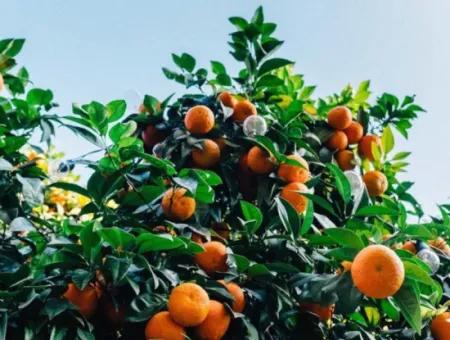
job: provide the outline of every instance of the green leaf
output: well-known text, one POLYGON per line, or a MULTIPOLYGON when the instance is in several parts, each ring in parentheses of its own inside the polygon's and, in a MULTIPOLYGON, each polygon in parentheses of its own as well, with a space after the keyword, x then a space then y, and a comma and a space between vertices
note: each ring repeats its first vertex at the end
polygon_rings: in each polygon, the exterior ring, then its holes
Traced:
POLYGON ((102 228, 99 232, 103 240, 108 243, 113 247, 117 249, 124 249, 134 243, 135 237, 131 234, 127 232, 122 229, 115 227, 109 228, 102 228))
POLYGON ((394 147, 395 143, 394 136, 391 129, 389 125, 384 128, 381 140, 382 140, 382 148, 384 152, 384 154, 388 154, 394 147))
POLYGON ((288 232, 296 237, 299 233, 300 227, 300 221, 299 214, 291 204, 287 201, 278 197, 275 198, 277 205, 278 214, 283 225, 288 232))
POLYGON ((241 208, 243 215, 244 218, 247 223, 247 230, 249 234, 253 234, 254 233, 258 230, 261 225, 263 220, 263 216, 260 210, 255 206, 247 201, 241 200, 240 203, 241 208))
POLYGON ((403 284, 399 291, 394 295, 394 300, 398 305, 402 314, 410 326, 414 329, 416 333, 420 333, 422 321, 421 317, 420 304, 420 298, 418 290, 412 285, 408 284, 403 284))
POLYGON ((257 80, 255 87, 259 88, 260 87, 275 87, 283 85, 283 80, 282 80, 276 76, 271 74, 266 74, 257 80))
POLYGON ((304 216, 300 234, 304 235, 308 232, 312 225, 314 218, 314 206, 313 201, 309 200, 308 199, 306 210, 304 216))
POLYGON ((175 55, 177 54, 172 54, 172 58, 175 64, 181 68, 189 72, 191 72, 194 70, 196 62, 194 58, 190 55, 186 53, 184 53, 180 56, 175 55))
POLYGON ((427 271, 423 269, 419 266, 418 265, 408 261, 404 261, 405 275, 409 278, 422 283, 426 285, 433 286, 434 286, 435 283, 427 271))
POLYGON ((231 17, 230 16, 229 21, 238 28, 242 30, 244 30, 248 25, 248 23, 244 18, 240 17, 231 17))
POLYGON ((119 120, 125 114, 127 105, 125 101, 123 100, 114 100, 116 101, 112 101, 106 105, 107 115, 109 124, 110 123, 119 120))
POLYGON ((329 163, 328 165, 327 163, 327 168, 331 171, 334 176, 335 180, 335 184, 337 189, 343 200, 346 204, 351 200, 351 187, 349 182, 347 178, 339 167, 334 164, 329 163))
POLYGON ((136 131, 137 125, 135 121, 129 121, 125 123, 119 123, 112 127, 110 131, 109 132, 109 136, 113 142, 117 144, 122 138, 132 136, 135 131, 136 131))
POLYGON ((348 229, 342 228, 331 228, 325 230, 325 234, 332 238, 336 242, 341 245, 345 247, 354 248, 359 250, 365 247, 365 245, 361 238, 353 231, 348 229))
POLYGON ((106 274, 111 277, 112 283, 116 284, 123 280, 127 274, 131 265, 131 260, 127 258, 118 258, 107 254, 104 264, 106 270, 106 274))
POLYGON ((399 214, 396 210, 382 206, 377 205, 373 205, 371 206, 367 206, 360 209, 356 212, 356 216, 368 216, 366 217, 375 216, 379 216, 383 215, 392 216, 396 216, 399 214))
POLYGON ((259 77, 267 73, 287 65, 291 65, 294 63, 293 62, 286 59, 278 58, 274 58, 268 60, 263 63, 259 69, 258 73, 258 77, 259 77))
POLYGON ((140 253, 150 252, 155 251, 163 251, 175 249, 186 246, 185 244, 181 239, 173 237, 169 235, 161 234, 143 233, 137 237, 136 241, 138 246, 139 252, 140 253))
POLYGON ((44 90, 36 88, 31 90, 30 90, 27 95, 27 102, 31 105, 49 105, 51 102, 53 98, 53 93, 49 90, 44 90))
POLYGON ((326 200, 322 197, 317 195, 306 193, 301 193, 302 195, 311 200, 316 204, 321 207, 325 210, 327 211, 335 217, 338 217, 334 210, 333 206, 326 200))
POLYGON ((211 68, 213 73, 217 75, 220 74, 225 74, 227 73, 225 67, 221 62, 217 61, 211 61, 211 68))

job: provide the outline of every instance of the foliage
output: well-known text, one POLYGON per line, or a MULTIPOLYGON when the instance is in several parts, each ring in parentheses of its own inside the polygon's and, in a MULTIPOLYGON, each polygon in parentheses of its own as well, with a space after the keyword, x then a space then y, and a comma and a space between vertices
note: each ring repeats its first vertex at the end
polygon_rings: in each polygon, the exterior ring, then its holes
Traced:
POLYGON ((425 248, 429 240, 450 237, 450 207, 441 205, 442 216, 423 223, 423 210, 409 191, 413 183, 398 180, 398 173, 406 170, 408 153, 395 151, 394 128, 407 138, 413 119, 424 110, 409 96, 401 101, 390 93, 371 100, 368 81, 362 82, 355 92, 351 86, 326 98, 313 98, 315 87, 305 85, 303 76, 295 73, 293 61, 272 56, 283 43, 273 36, 277 25, 265 21, 262 9, 258 8, 250 21, 239 17, 229 18, 236 30, 230 36, 231 55, 244 66, 237 76, 230 75, 220 61, 212 61, 210 74, 205 68, 196 68, 196 60, 187 53, 171 56, 178 70, 162 69, 167 77, 199 92, 159 101, 151 95, 145 96, 140 112, 126 115, 126 101, 118 100, 103 104, 96 101, 83 105, 73 105, 73 114, 60 117, 46 113, 55 106, 50 90, 26 89, 29 74, 22 68, 15 75, 9 74, 23 40, 0 41, 0 70, 12 98, 0 97, 0 176, 1 182, 0 205, 2 236, 0 240, 0 339, 143 338, 145 323, 157 312, 165 309, 171 289, 183 281, 196 281, 216 300, 231 305, 231 296, 215 279, 231 279, 245 289, 246 307, 243 313, 233 313, 233 320, 225 339, 413 339, 430 335, 429 320, 449 303, 449 256, 440 251, 441 266, 436 274, 418 257, 400 248, 402 243, 412 239, 425 248), (362 160, 357 171, 380 170, 387 176, 389 187, 383 196, 372 198, 365 191, 359 198, 344 173, 335 163, 326 142, 332 132, 325 119, 330 110, 340 104, 350 108, 367 133, 380 134, 381 144, 372 148, 374 161, 362 160), (71 180, 48 184, 46 196, 41 192, 46 175, 36 158, 27 157, 21 148, 28 143, 33 130, 40 127, 46 142, 55 122, 59 123, 93 143, 102 155, 98 161, 71 160, 65 165, 86 164, 94 171, 84 187, 71 180), (403 286, 394 296, 380 300, 363 296, 354 285, 349 272, 342 272, 341 261, 352 261, 359 250, 372 243, 379 243, 393 248, 404 264, 406 276, 403 286), (255 144, 270 153, 277 167, 280 163, 297 164, 286 156, 300 151, 308 162, 312 177, 308 180, 307 209, 300 215, 279 193, 284 184, 275 174, 242 178, 239 166, 242 155, 255 144), (265 136, 248 137, 243 132, 242 125, 229 118, 232 111, 217 100, 217 95, 225 90, 252 102, 269 126, 265 136), (56 189, 70 191, 88 199, 76 215, 43 216, 32 212, 56 189), (193 236, 221 241, 227 245, 227 272, 209 275, 195 264, 195 256, 204 250, 193 236), (193 217, 183 222, 167 219, 161 206, 161 198, 169 187, 183 187, 196 202, 196 211, 193 217), (90 320, 81 315, 76 306, 61 297, 71 281, 80 289, 91 286, 100 292, 98 311, 90 320), (204 138, 225 140, 220 163, 212 169, 198 169, 191 163, 192 148, 201 148, 204 138), (186 112, 195 105, 207 105, 215 115, 215 127, 205 136, 194 135, 185 130, 184 119, 186 112), (331 321, 321 321, 316 315, 300 308, 303 301, 336 307, 331 321), (156 149, 146 142, 145 133, 149 125, 156 128, 163 137, 156 149), (110 320, 111 307, 124 315, 123 320, 110 320), (248 190, 242 190, 242 183, 248 184, 248 190))

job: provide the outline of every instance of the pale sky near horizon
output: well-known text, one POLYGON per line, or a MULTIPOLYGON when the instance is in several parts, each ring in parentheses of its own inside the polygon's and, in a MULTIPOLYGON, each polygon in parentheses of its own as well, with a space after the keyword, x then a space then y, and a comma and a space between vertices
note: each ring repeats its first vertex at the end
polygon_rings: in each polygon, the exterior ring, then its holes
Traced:
MULTIPOLYGON (((62 114, 69 114, 71 102, 85 103, 94 100, 105 102, 123 97, 135 105, 138 95, 151 94, 161 99, 174 92, 180 94, 183 88, 163 77, 161 66, 172 66, 170 53, 188 52, 196 57, 198 65, 209 66, 209 60, 222 60, 231 72, 239 69, 228 53, 227 39, 232 27, 227 18, 234 15, 250 18, 258 5, 264 5, 266 19, 278 24, 277 37, 286 42, 277 54, 296 61, 296 70, 305 75, 306 82, 318 86, 315 95, 322 96, 338 91, 349 82, 355 86, 362 80, 371 79, 373 96, 388 92, 398 95, 417 94, 417 102, 428 111, 415 121, 408 140, 397 139, 397 150, 412 151, 409 170, 402 178, 416 182, 412 191, 428 213, 436 212, 435 203, 449 203, 450 191, 450 144, 448 134, 450 126, 450 38, 450 2, 445 0, 379 0, 375 1, 341 0, 300 1, 292 0, 265 1, 241 0, 215 1, 198 0, 134 1, 105 0, 87 1, 40 0, 36 1, 12 1, 2 4, 2 17, 0 27, 0 38, 23 37, 28 41, 18 60, 29 69, 32 79, 37 86, 53 90, 57 101, 61 106, 57 111, 62 114)), ((91 146, 65 131, 59 131, 54 144, 69 157, 75 157, 91 150, 91 146)))

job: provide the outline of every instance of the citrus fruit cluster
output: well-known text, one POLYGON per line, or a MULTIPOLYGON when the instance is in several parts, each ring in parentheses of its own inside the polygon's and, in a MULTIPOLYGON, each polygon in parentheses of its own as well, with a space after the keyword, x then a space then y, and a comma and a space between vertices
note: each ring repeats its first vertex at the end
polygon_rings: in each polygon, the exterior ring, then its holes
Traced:
MULTIPOLYGON (((174 288, 170 294, 168 302, 168 311, 162 311, 155 314, 147 323, 145 330, 146 339, 167 339, 169 340, 186 339, 186 328, 190 328, 193 334, 199 339, 221 339, 227 331, 231 321, 230 313, 222 302, 210 299, 207 292, 200 286, 194 283, 183 283, 174 288)), ((243 311, 245 307, 245 298, 243 290, 236 284, 232 282, 226 283, 222 280, 218 281, 225 286, 233 298, 232 310, 239 313, 243 311)))

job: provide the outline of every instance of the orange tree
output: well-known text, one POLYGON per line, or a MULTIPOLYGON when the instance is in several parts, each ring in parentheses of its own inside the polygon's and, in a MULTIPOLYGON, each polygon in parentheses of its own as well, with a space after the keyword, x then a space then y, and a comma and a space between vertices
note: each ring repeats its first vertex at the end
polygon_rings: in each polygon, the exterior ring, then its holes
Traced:
MULTIPOLYGON (((28 303, 4 305, 2 334, 10 338, 34 338, 207 339, 413 339, 431 337, 444 340, 448 331, 448 291, 450 206, 440 205, 441 215, 423 223, 423 210, 409 191, 413 183, 398 180, 398 173, 406 170, 408 153, 395 151, 394 129, 406 138, 413 121, 423 110, 410 95, 401 100, 387 92, 370 101, 369 82, 363 82, 355 91, 349 86, 339 93, 320 99, 313 98, 314 86, 306 86, 302 76, 293 72, 293 61, 272 56, 282 43, 272 35, 277 25, 265 21, 260 7, 250 21, 239 17, 229 18, 237 30, 230 35, 231 54, 244 68, 232 77, 221 62, 211 61, 211 72, 197 66, 190 54, 172 55, 177 70, 163 69, 165 75, 188 88, 188 94, 160 101, 147 94, 137 113, 126 115, 126 103, 118 99, 104 105, 96 101, 73 108, 73 115, 52 118, 94 143, 103 156, 96 162, 82 161, 94 170, 85 187, 60 181, 51 187, 73 191, 90 198, 79 214, 92 217, 86 222, 76 218, 48 222, 54 233, 41 241, 36 252, 23 257, 21 265, 32 270, 26 274, 29 280, 44 280, 37 283, 22 282, 15 269, 5 268, 11 282, 18 282, 21 294, 32 288, 33 296, 28 303)), ((12 297, 16 290, 2 287, 12 297)))

